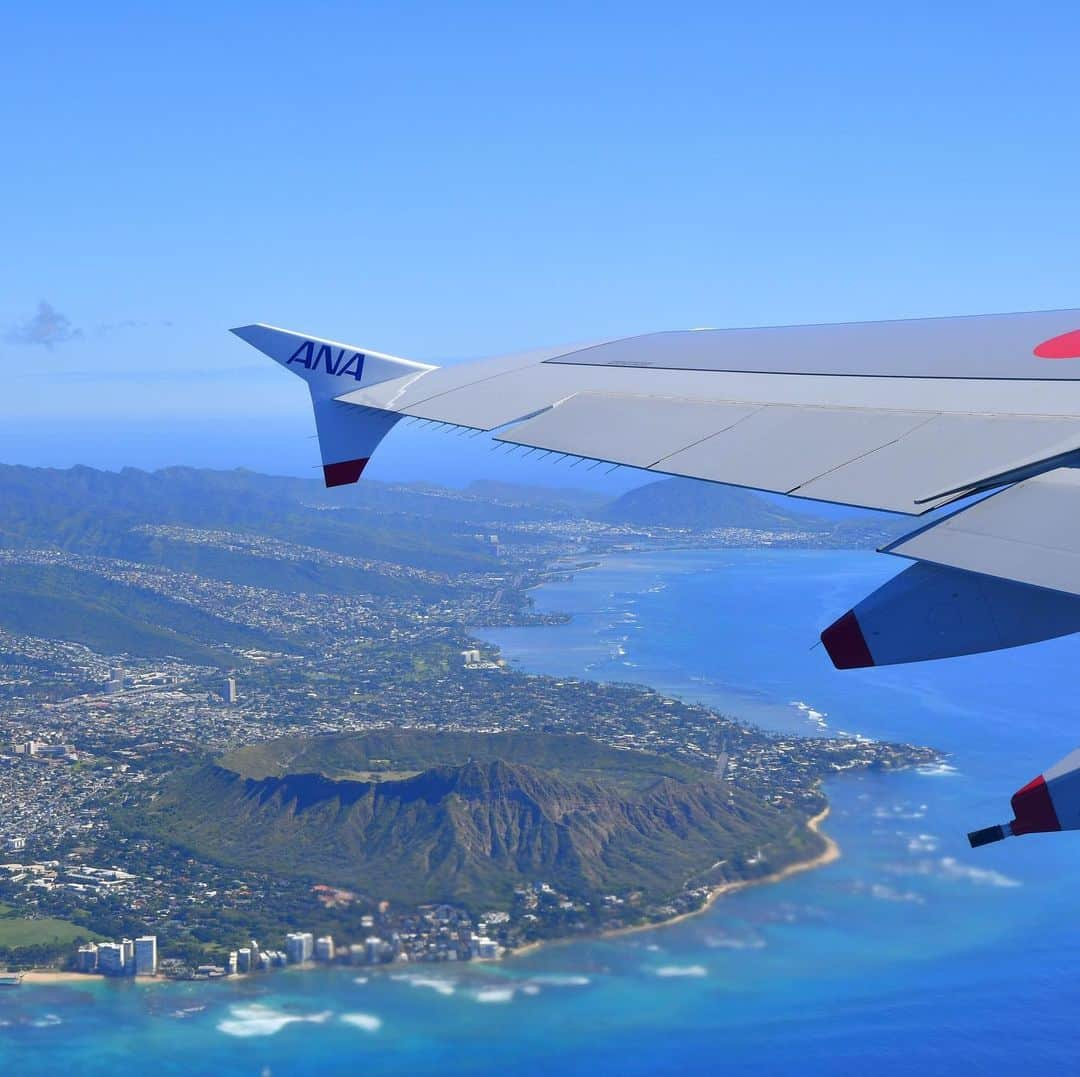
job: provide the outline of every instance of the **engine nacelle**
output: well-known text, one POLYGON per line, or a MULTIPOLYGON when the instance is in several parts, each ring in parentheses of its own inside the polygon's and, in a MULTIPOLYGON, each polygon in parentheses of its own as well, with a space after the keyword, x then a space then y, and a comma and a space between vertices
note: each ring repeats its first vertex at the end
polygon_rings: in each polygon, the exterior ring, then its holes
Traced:
POLYGON ((1002 840, 1007 837, 1028 834, 1080 829, 1080 749, 1077 749, 1016 792, 1010 800, 1014 816, 1011 822, 969 833, 968 837, 972 848, 1002 840))
POLYGON ((919 561, 902 571, 822 632, 821 639, 836 668, 843 669, 904 663, 991 651, 1039 641, 1080 631, 1080 597, 991 576, 919 561))

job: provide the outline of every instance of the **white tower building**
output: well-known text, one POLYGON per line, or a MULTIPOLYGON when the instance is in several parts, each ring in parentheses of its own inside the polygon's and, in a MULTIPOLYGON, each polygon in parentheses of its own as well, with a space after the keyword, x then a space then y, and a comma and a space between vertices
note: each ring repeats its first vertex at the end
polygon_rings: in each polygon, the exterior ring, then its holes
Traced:
POLYGON ((157 936, 141 936, 134 941, 134 952, 135 974, 141 976, 153 976, 157 974, 158 966, 157 936))

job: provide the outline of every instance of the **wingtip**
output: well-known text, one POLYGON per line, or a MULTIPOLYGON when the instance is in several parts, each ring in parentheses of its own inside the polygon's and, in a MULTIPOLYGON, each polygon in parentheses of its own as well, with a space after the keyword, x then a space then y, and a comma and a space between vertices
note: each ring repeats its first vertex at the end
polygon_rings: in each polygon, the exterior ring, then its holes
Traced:
POLYGON ((241 338, 246 340, 249 335, 255 330, 268 328, 262 323, 250 323, 250 324, 229 328, 229 332, 241 338))
POLYGON ((876 665, 873 656, 867 644, 861 627, 853 609, 849 611, 822 632, 820 638, 836 669, 866 668, 876 665))

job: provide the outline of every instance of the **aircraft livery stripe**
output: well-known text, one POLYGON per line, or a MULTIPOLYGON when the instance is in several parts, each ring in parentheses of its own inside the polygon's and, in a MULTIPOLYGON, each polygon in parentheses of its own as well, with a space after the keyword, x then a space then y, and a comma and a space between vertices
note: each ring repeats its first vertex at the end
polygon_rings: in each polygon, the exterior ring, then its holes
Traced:
POLYGON ((835 667, 839 669, 861 668, 875 665, 875 661, 866 641, 861 627, 853 610, 850 610, 821 633, 821 640, 835 667))
POLYGON ((1061 826, 1044 776, 1040 775, 1012 796, 1011 804, 1016 818, 1012 824, 1013 835, 1061 830, 1061 826))
POLYGON ((359 479, 367 463, 369 458, 361 458, 323 465, 325 486, 332 487, 356 483, 359 479))

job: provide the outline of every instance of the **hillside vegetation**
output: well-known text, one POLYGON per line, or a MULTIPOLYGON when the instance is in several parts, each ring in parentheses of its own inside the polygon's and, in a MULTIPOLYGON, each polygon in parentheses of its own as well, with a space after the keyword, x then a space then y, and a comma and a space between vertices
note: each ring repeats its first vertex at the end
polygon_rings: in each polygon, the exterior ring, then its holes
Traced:
POLYGON ((296 643, 286 643, 270 635, 202 611, 189 604, 156 593, 61 566, 13 564, 0 570, 0 628, 45 638, 57 638, 84 644, 105 653, 125 652, 153 658, 172 656, 200 664, 229 665, 230 655, 211 644, 215 643, 247 648, 296 649, 296 643))
POLYGON ((165 778, 156 797, 120 817, 124 826, 229 865, 263 869, 359 889, 373 898, 408 903, 442 900, 476 906, 509 904, 516 886, 543 880, 580 899, 636 889, 651 901, 677 894, 686 884, 753 876, 755 853, 767 847, 772 866, 815 852, 819 840, 803 828, 804 818, 735 789, 706 770, 647 753, 614 749, 581 737, 534 733, 490 734, 385 731, 319 738, 289 738, 243 749, 216 762, 165 778))
MULTIPOLYGON (((113 473, 80 466, 62 470, 0 465, 0 546, 18 549, 44 546, 86 554, 99 554, 181 569, 192 567, 190 550, 140 533, 136 526, 145 523, 238 531, 355 556, 441 572, 482 571, 497 563, 491 551, 475 540, 468 516, 490 517, 487 502, 457 502, 401 487, 365 482, 336 497, 314 481, 260 475, 246 470, 218 471, 178 467, 148 473, 131 467, 113 473)), ((226 556, 198 567, 200 571, 230 579, 232 558, 226 556)))

